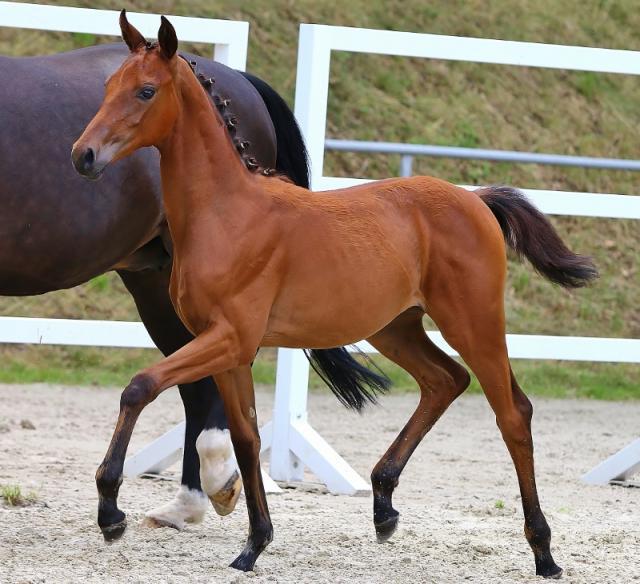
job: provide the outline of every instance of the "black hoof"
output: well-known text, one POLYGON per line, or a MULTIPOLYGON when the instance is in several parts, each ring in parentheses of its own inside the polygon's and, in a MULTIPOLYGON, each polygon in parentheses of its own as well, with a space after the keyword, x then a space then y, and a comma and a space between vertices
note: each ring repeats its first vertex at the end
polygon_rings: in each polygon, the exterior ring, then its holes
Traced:
POLYGON ((553 566, 548 569, 538 571, 536 575, 542 576, 546 579, 561 579, 563 572, 562 568, 554 564, 553 566))
POLYGON ((376 534, 377 539, 378 543, 383 543, 389 540, 396 530, 398 525, 399 519, 399 513, 381 522, 375 524, 376 534))
POLYGON ((115 524, 103 527, 101 529, 105 542, 110 543, 116 541, 121 538, 124 533, 126 529, 127 524, 125 519, 115 524))
POLYGON ((248 572, 253 570, 257 557, 247 554, 243 551, 230 565, 230 567, 244 572, 248 572))

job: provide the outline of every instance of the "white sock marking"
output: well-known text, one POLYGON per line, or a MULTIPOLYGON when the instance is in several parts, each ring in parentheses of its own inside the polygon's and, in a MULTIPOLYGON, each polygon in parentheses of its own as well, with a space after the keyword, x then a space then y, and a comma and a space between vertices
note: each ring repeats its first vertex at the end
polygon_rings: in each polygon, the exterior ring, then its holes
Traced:
POLYGON ((217 429, 209 429, 202 432, 195 443, 200 459, 200 476, 202 488, 207 495, 212 496, 221 490, 229 480, 237 468, 229 431, 217 429))

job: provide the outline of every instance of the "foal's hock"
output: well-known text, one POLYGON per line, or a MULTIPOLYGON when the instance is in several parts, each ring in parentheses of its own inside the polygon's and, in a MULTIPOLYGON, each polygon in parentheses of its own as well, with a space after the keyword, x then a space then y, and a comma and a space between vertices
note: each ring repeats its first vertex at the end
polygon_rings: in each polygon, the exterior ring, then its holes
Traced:
POLYGON ((174 354, 135 376, 123 393, 118 422, 107 454, 96 475, 100 497, 98 522, 107 540, 122 535, 126 516, 116 507, 124 458, 133 427, 142 409, 169 386, 213 374, 221 393, 246 493, 250 530, 246 546, 231 566, 248 571, 272 538, 273 531, 260 474, 259 441, 250 364, 259 346, 330 348, 365 339, 416 378, 421 390, 420 403, 403 430, 373 470, 374 522, 379 541, 386 541, 396 529, 399 513, 392 507, 392 495, 404 466, 422 438, 469 382, 467 370, 436 347, 423 332, 422 315, 428 314, 478 378, 491 405, 518 474, 525 520, 525 534, 532 548, 538 575, 553 577, 561 574, 550 553, 550 530, 540 508, 535 482, 530 422, 533 408, 513 377, 506 350, 503 297, 507 264, 504 239, 543 275, 566 287, 582 286, 597 275, 591 261, 569 251, 548 221, 517 190, 494 186, 473 193, 432 177, 387 180, 309 197, 308 191, 272 175, 249 171, 242 162, 220 116, 186 62, 176 57, 177 39, 172 26, 163 17, 158 44, 148 44, 122 13, 120 26, 132 54, 108 82, 103 106, 74 146, 74 159, 92 149, 94 173, 143 146, 155 146, 160 150, 164 203, 175 248, 170 292, 178 314, 196 338, 174 354))

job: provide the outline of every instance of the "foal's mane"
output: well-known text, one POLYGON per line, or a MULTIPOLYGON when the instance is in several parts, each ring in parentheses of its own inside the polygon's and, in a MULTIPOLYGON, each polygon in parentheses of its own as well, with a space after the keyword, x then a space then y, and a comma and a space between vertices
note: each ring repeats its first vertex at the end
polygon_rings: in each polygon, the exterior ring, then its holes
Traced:
MULTIPOLYGON (((197 72, 197 65, 196 61, 190 61, 184 56, 179 53, 179 57, 183 59, 188 65, 198 80, 204 91, 214 105, 222 119, 225 127, 235 146, 238 154, 248 170, 255 174, 260 174, 266 177, 272 177, 293 184, 293 180, 285 174, 278 172, 275 168, 264 167, 260 166, 256 158, 248 156, 247 151, 251 145, 250 141, 244 140, 237 135, 238 122, 238 118, 230 109, 231 100, 223 97, 214 90, 215 82, 215 78, 209 77, 197 72)), ((147 43, 147 49, 153 49, 158 43, 147 43)))

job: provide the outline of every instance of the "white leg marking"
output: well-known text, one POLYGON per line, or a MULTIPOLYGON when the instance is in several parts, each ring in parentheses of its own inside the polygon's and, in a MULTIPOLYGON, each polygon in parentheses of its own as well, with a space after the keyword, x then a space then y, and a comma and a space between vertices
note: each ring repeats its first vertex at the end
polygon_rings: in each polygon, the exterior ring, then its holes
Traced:
POLYGON ((217 429, 209 429, 201 432, 196 442, 196 447, 200 460, 200 478, 203 491, 210 497, 214 495, 224 488, 236 471, 237 466, 229 431, 217 429))
POLYGON ((146 513, 143 524, 153 527, 172 527, 179 530, 183 529, 186 523, 201 523, 209 505, 207 496, 201 491, 193 489, 189 489, 186 485, 181 485, 174 499, 164 505, 146 513))

